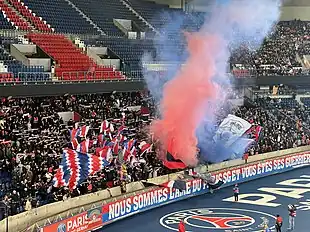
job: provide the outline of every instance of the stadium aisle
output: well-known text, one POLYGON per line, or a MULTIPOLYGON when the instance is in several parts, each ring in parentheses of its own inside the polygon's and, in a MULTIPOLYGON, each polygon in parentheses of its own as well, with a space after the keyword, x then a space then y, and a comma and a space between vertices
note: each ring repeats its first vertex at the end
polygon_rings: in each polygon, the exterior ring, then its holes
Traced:
POLYGON ((211 232, 229 231, 238 232, 245 231, 254 232, 263 231, 262 226, 266 221, 271 228, 274 225, 275 215, 279 214, 283 217, 284 223, 281 231, 288 231, 288 215, 287 204, 298 204, 295 232, 304 232, 309 231, 307 220, 309 220, 310 202, 310 167, 306 167, 286 173, 279 174, 249 182, 240 185, 239 203, 233 202, 232 195, 232 187, 224 188, 219 190, 212 195, 208 194, 178 202, 136 215, 109 225, 100 230, 106 232, 132 231, 133 232, 159 232, 177 231, 177 227, 180 220, 185 220, 187 231, 196 232, 206 231, 211 232))

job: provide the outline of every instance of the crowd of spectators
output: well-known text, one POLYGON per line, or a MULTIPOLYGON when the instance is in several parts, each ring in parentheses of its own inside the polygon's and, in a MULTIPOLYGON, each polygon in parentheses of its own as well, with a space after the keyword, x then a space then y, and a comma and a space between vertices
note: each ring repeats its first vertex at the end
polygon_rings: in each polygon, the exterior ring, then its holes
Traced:
POLYGON ((274 151, 286 149, 306 145, 310 145, 310 138, 309 134, 304 131, 302 126, 303 125, 299 124, 298 118, 292 118, 287 114, 276 108, 276 107, 280 107, 278 103, 273 101, 271 103, 270 99, 260 99, 256 102, 256 106, 250 109, 246 107, 241 107, 236 110, 235 114, 245 119, 255 125, 258 125, 262 127, 261 139, 254 146, 249 149, 249 155, 259 154, 274 151))
MULTIPOLYGON (((120 118, 126 113, 125 125, 127 129, 126 138, 135 138, 138 142, 150 140, 144 130, 153 116, 153 104, 150 98, 142 93, 113 93, 105 94, 74 96, 69 95, 60 97, 43 97, 19 99, 3 98, 0 104, 0 111, 1 115, 0 128, 0 198, 10 202, 11 207, 10 214, 15 214, 40 205, 111 187, 121 184, 119 169, 123 166, 116 160, 108 167, 90 178, 78 188, 72 192, 65 188, 56 189, 51 184, 53 176, 59 165, 63 148, 70 147, 70 135, 69 131, 75 124, 74 120, 64 121, 57 112, 64 112, 73 111, 78 113, 81 118, 80 125, 90 125, 89 139, 95 139, 99 132, 99 127, 103 119, 110 119, 117 126, 120 118), (131 107, 140 109, 137 111, 127 109, 131 107)), ((138 155, 134 162, 126 163, 126 181, 135 181, 161 175, 166 171, 156 159, 154 152, 150 152, 138 155)), ((4 217, 1 213, 0 219, 4 217)))
POLYGON ((230 61, 232 64, 232 68, 237 74, 239 70, 249 70, 244 75, 251 74, 267 76, 280 75, 293 75, 308 74, 307 70, 303 69, 303 55, 310 55, 309 45, 310 23, 305 21, 294 20, 292 21, 282 21, 277 24, 271 34, 267 36, 258 50, 253 50, 245 45, 233 52, 230 61))
MULTIPOLYGON (((11 215, 45 204, 112 187, 122 185, 123 181, 121 179, 123 164, 116 159, 112 162, 110 166, 86 180, 83 184, 73 191, 65 187, 61 188, 54 188, 51 183, 55 172, 59 165, 63 148, 70 146, 70 136, 69 131, 76 123, 72 120, 66 121, 57 113, 71 111, 80 114, 80 125, 90 125, 89 139, 95 139, 98 134, 100 124, 104 118, 115 122, 115 126, 118 126, 119 120, 125 114, 125 124, 127 128, 126 137, 137 139, 137 150, 140 141, 150 141, 149 135, 146 128, 155 116, 154 103, 146 93, 137 92, 131 93, 95 94, 74 96, 70 95, 57 97, 13 98, 3 98, 0 105, 0 198, 11 205, 10 211, 11 215)), ((248 151, 251 155, 310 144, 309 136, 297 122, 297 118, 291 118, 290 115, 282 114, 280 110, 273 112, 274 108, 269 105, 278 103, 260 99, 253 107, 243 107, 234 108, 232 113, 245 119, 253 124, 263 126, 263 136, 259 143, 248 151)), ((154 150, 147 153, 139 153, 135 162, 126 162, 126 171, 124 181, 130 182, 165 174, 169 172, 157 159, 154 150)), ((4 217, 4 212, 0 210, 0 219, 4 217)), ((296 116, 304 119, 301 112, 296 116)))

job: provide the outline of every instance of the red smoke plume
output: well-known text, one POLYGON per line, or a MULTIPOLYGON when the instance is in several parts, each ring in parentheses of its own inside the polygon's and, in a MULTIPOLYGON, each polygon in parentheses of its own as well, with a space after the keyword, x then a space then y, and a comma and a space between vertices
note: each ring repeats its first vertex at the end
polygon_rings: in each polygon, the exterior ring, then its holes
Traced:
POLYGON ((211 35, 206 35, 199 33, 185 33, 187 40, 189 53, 189 57, 174 79, 170 81, 164 86, 163 97, 161 104, 161 109, 162 119, 154 121, 150 129, 154 133, 154 137, 160 141, 163 149, 165 149, 172 144, 172 151, 170 151, 176 159, 180 159, 186 164, 190 166, 196 166, 198 161, 196 156, 197 150, 197 139, 195 133, 196 129, 204 118, 207 101, 212 100, 216 97, 217 87, 211 80, 215 73, 215 60, 214 56, 219 52, 222 41, 218 37, 211 35))

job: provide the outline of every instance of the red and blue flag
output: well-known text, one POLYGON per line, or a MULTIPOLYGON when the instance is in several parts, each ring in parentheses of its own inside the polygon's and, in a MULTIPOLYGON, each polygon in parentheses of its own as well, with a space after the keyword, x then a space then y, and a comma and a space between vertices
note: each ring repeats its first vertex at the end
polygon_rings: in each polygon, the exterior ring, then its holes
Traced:
POLYGON ((104 167, 109 165, 109 162, 103 158, 92 154, 85 154, 69 149, 65 149, 62 156, 62 160, 53 180, 54 184, 54 187, 58 187, 67 186, 71 190, 75 189, 78 186, 84 181, 91 175, 103 169, 104 167))

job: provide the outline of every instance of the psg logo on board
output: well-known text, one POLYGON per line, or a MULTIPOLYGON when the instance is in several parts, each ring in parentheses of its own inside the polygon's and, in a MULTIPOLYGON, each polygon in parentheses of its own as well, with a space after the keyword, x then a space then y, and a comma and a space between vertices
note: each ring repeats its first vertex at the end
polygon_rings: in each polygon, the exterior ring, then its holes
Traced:
POLYGON ((67 230, 66 229, 66 225, 62 223, 61 225, 60 223, 57 229, 57 232, 66 232, 67 230))
POLYGON ((201 208, 199 209, 190 209, 171 213, 164 216, 160 219, 160 224, 164 227, 170 230, 174 231, 178 231, 178 226, 181 220, 185 223, 187 231, 195 232, 210 231, 210 232, 215 231, 219 232, 221 231, 225 232, 229 231, 238 232, 246 231, 253 232, 261 232, 266 224, 273 225, 275 217, 266 213, 257 211, 244 209, 224 208, 201 208))

